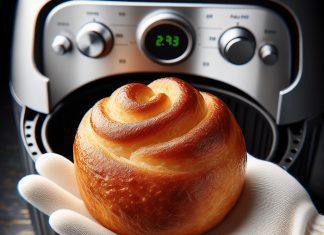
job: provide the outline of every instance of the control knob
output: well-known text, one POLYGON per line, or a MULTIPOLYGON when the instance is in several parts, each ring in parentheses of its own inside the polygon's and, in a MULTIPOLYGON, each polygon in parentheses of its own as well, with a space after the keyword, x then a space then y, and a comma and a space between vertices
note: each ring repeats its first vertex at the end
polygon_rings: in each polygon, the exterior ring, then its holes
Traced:
POLYGON ((262 46, 259 51, 259 55, 263 62, 267 65, 273 65, 277 62, 278 58, 278 52, 277 48, 273 45, 269 44, 266 44, 262 46))
POLYGON ((89 57, 94 58, 101 57, 108 54, 111 50, 113 45, 113 37, 111 32, 108 27, 100 23, 96 22, 86 23, 78 33, 76 39, 77 46, 80 52, 89 57))
POLYGON ((69 39, 65 36, 61 35, 57 35, 54 39, 51 46, 55 54, 59 55, 63 55, 71 49, 71 43, 69 39))
POLYGON ((255 39, 252 33, 248 30, 244 28, 240 27, 236 27, 229 29, 222 34, 219 41, 219 45, 220 51, 224 58, 230 62, 237 65, 241 65, 247 63, 253 57, 255 50, 255 39))

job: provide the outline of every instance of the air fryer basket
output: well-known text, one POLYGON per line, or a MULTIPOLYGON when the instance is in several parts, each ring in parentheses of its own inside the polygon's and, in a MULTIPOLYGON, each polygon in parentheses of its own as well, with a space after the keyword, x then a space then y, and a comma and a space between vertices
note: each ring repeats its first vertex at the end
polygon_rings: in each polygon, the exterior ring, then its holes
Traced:
MULTIPOLYGON (((131 75, 121 75, 99 80, 85 86, 79 89, 70 95, 59 104, 50 114, 46 116, 41 127, 41 134, 43 146, 47 152, 55 152, 63 155, 72 160, 72 147, 75 134, 78 126, 85 112, 91 108, 95 102, 104 97, 108 96, 117 88, 124 84, 131 82, 140 82, 146 84, 155 79, 162 77, 171 76, 166 74, 133 74, 131 75)), ((220 83, 201 77, 185 75, 175 75, 189 82, 197 88, 214 94, 223 100, 227 104, 234 114, 242 130, 245 137, 248 152, 252 155, 262 159, 270 160, 274 160, 278 144, 278 130, 272 118, 256 104, 241 95, 239 91, 220 83)))

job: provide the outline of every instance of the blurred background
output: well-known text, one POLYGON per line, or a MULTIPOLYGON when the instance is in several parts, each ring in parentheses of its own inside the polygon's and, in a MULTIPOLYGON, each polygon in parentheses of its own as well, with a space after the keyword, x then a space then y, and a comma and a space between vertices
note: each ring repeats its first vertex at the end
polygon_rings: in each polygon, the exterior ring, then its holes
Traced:
POLYGON ((12 39, 12 33, 14 12, 16 1, 5 0, 0 2, 1 20, 1 41, 2 45, 1 49, 0 90, 0 169, 0 235, 30 235, 34 234, 32 228, 26 203, 17 195, 16 185, 19 179, 23 176, 20 155, 21 151, 19 145, 18 133, 15 125, 13 113, 11 105, 11 100, 8 83, 10 75, 10 54, 12 39))

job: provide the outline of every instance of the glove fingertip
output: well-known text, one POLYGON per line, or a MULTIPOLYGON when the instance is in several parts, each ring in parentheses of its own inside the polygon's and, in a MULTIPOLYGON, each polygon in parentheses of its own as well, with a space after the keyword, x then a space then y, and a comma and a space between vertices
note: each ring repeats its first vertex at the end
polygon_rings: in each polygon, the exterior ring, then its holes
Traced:
POLYGON ((25 176, 19 180, 18 184, 17 185, 17 189, 20 195, 27 201, 29 201, 30 193, 33 193, 33 188, 30 186, 33 185, 35 181, 40 179, 40 177, 41 176, 37 175, 32 174, 34 175, 29 175, 25 176))
POLYGON ((103 227, 103 226, 76 212, 71 210, 65 209, 61 209, 52 213, 49 219, 49 223, 53 230, 58 233, 62 235, 76 235, 80 234, 97 235, 116 235, 116 234, 103 227))
POLYGON ((38 158, 35 164, 35 167, 38 173, 42 174, 43 170, 48 168, 52 166, 52 165, 66 167, 64 166, 68 166, 74 164, 63 156, 55 153, 45 153, 38 158))

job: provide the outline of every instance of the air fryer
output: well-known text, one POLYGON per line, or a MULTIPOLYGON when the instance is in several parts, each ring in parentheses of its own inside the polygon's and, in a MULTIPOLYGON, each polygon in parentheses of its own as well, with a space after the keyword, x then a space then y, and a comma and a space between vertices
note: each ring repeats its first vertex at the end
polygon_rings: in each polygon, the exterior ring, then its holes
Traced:
MULTIPOLYGON (((11 89, 23 149, 22 160, 27 174, 35 173, 34 162, 42 153, 51 152, 59 153, 73 161, 72 145, 77 128, 84 114, 100 99, 108 96, 121 85, 132 82, 148 83, 160 77, 176 76, 190 83, 198 89, 214 94, 223 100, 234 114, 244 134, 248 152, 255 157, 276 163, 293 175, 306 187, 319 211, 324 212, 324 197, 322 188, 324 177, 320 166, 323 162, 324 130, 323 126, 324 106, 323 84, 318 78, 323 66, 314 66, 311 61, 318 58, 318 49, 307 36, 311 35, 319 41, 319 34, 312 26, 313 12, 319 10, 315 7, 302 7, 294 1, 245 1, 171 2, 74 1, 44 0, 36 1, 20 0, 17 8, 13 50, 11 89), (95 43, 89 43, 89 37, 96 37, 95 43), (179 46, 179 40, 185 43, 179 46)), ((51 234, 46 217, 34 208, 29 208, 36 234, 51 234)))

